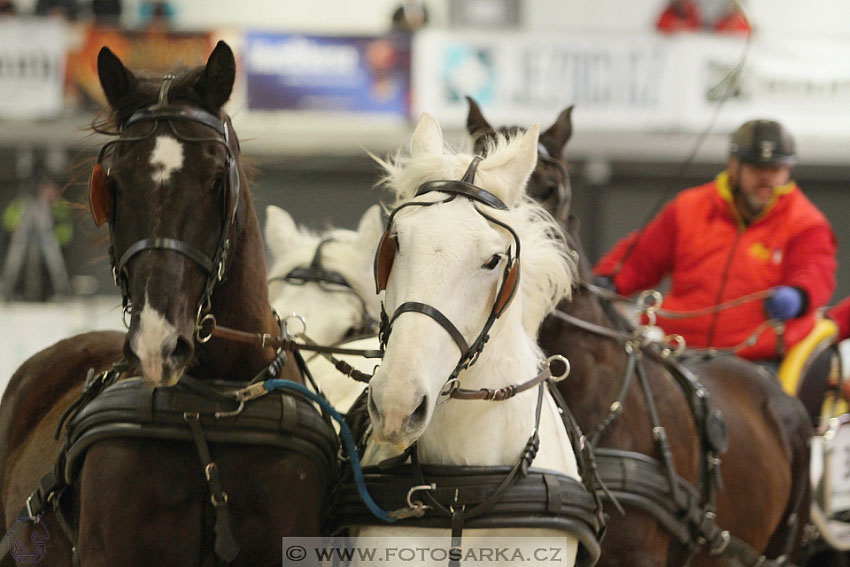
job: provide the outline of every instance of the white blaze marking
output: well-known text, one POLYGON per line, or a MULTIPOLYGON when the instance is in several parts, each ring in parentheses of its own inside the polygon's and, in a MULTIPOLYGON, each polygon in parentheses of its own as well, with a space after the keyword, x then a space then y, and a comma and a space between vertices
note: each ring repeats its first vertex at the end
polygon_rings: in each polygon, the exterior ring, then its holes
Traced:
POLYGON ((151 307, 146 297, 145 304, 140 316, 140 324, 138 332, 131 340, 131 347, 141 362, 143 374, 150 383, 161 384, 163 380, 162 371, 163 367, 162 348, 164 340, 175 332, 174 328, 161 313, 151 307))
POLYGON ((159 136, 156 140, 156 145, 151 155, 150 162, 153 167, 152 180, 157 183, 163 183, 167 181, 173 173, 180 170, 183 166, 184 159, 183 146, 176 140, 169 136, 159 136))

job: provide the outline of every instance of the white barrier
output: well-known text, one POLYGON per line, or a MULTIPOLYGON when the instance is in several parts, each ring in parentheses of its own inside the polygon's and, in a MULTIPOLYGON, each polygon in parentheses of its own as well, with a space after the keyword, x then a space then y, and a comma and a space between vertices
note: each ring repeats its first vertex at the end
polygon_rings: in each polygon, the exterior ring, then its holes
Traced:
POLYGON ((4 390, 9 379, 14 372, 28 357, 60 340, 76 334, 92 330, 108 329, 123 330, 121 303, 120 296, 105 296, 64 302, 48 303, 0 303, 0 391, 4 390))

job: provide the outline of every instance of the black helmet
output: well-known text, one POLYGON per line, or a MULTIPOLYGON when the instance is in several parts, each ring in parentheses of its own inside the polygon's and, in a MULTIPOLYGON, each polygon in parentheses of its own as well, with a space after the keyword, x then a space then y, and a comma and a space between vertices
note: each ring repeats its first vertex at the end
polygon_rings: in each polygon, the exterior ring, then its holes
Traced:
POLYGON ((731 139, 730 153, 744 162, 756 165, 782 165, 793 166, 796 160, 794 140, 790 133, 779 123, 771 120, 760 119, 746 122, 736 130, 731 139))

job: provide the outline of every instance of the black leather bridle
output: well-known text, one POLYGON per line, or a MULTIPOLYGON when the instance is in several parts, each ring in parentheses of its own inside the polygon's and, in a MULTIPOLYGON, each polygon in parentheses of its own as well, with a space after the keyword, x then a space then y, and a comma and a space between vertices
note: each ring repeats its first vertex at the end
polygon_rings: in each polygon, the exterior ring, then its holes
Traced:
POLYGON ((274 282, 284 282, 291 285, 304 285, 308 283, 316 284, 326 291, 333 292, 347 292, 357 299, 360 304, 361 311, 360 329, 353 329, 354 334, 369 334, 374 335, 378 327, 378 323, 370 314, 364 299, 340 272, 326 269, 322 264, 321 258, 323 246, 335 240, 331 237, 327 237, 320 240, 309 266, 297 266, 284 275, 271 277, 266 281, 270 284, 274 282))
MULTIPOLYGON (((167 75, 162 82, 157 103, 134 113, 121 125, 118 138, 106 143, 100 150, 97 164, 102 163, 109 149, 116 144, 139 142, 151 138, 159 129, 161 123, 166 123, 173 137, 185 142, 203 143, 210 142, 222 145, 227 153, 226 167, 227 197, 224 201, 221 232, 214 252, 211 256, 178 239, 156 237, 140 239, 119 254, 115 249, 115 198, 111 199, 109 255, 115 284, 120 287, 125 312, 132 312, 127 265, 134 256, 145 250, 170 250, 181 254, 196 263, 207 275, 204 289, 198 304, 196 319, 196 336, 203 343, 210 337, 202 334, 202 328, 212 315, 207 313, 211 308, 211 296, 214 286, 223 279, 230 245, 229 232, 237 214, 240 189, 239 171, 234 151, 231 144, 235 139, 226 116, 222 119, 202 109, 173 105, 168 101, 168 92, 176 76, 167 75), (173 123, 182 121, 198 123, 213 129, 220 137, 189 137, 180 133, 173 123), (142 135, 128 136, 124 134, 127 128, 140 122, 152 122, 151 128, 142 135)), ((214 320, 209 322, 214 327, 214 320)))
MULTIPOLYGON (((454 324, 441 312, 435 307, 418 302, 409 301, 398 306, 391 317, 387 315, 382 301, 379 338, 381 342, 382 350, 386 347, 394 322, 402 313, 411 312, 420 313, 430 317, 446 330, 460 350, 461 356, 440 395, 448 397, 459 387, 458 374, 475 363, 489 338, 489 330, 510 302, 519 286, 520 239, 515 230, 505 223, 486 214, 473 203, 475 210, 486 219, 510 232, 516 245, 516 253, 511 255, 510 247, 507 252, 508 258, 499 290, 487 320, 475 340, 470 345, 454 324), (505 293, 510 294, 505 300, 505 293)), ((448 193, 449 197, 440 201, 426 202, 407 202, 393 210, 388 219, 385 235, 381 242, 376 259, 376 280, 379 288, 387 283, 378 281, 379 263, 384 255, 382 247, 395 244, 388 242, 395 215, 404 208, 412 206, 430 206, 451 202, 459 195, 498 210, 508 210, 507 206, 493 194, 473 184, 476 169, 482 158, 476 155, 461 180, 442 180, 423 183, 416 192, 417 197, 429 192, 439 192, 448 193)), ((388 267, 384 269, 388 276, 388 267)))

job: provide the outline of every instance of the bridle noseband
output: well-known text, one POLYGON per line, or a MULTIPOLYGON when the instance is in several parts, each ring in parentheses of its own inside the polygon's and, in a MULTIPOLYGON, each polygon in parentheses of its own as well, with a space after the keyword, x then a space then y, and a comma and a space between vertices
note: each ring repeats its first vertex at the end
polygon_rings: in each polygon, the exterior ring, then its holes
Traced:
POLYGON ((109 252, 114 281, 121 289, 124 312, 132 312, 127 265, 132 258, 145 250, 167 250, 176 252, 190 259, 206 273, 206 281, 198 305, 196 319, 196 333, 199 341, 206 342, 210 337, 201 334, 206 322, 214 326, 211 314, 202 315, 211 309, 211 297, 214 286, 224 278, 230 242, 229 233, 238 209, 240 186, 239 172, 234 151, 230 144, 235 141, 227 116, 223 119, 202 109, 173 105, 168 101, 168 92, 176 76, 168 74, 162 81, 157 104, 134 112, 120 127, 118 138, 108 142, 101 148, 92 176, 91 187, 91 201, 106 202, 111 242, 109 252), (108 150, 116 144, 138 142, 150 139, 158 131, 161 122, 166 123, 172 135, 178 140, 197 143, 214 143, 223 146, 227 154, 225 174, 227 185, 223 211, 221 231, 214 254, 210 256, 181 240, 171 238, 155 237, 141 239, 132 244, 118 256, 115 249, 115 221, 116 203, 107 183, 108 171, 104 174, 102 164, 108 150), (220 137, 189 137, 179 133, 174 123, 180 121, 197 123, 213 129, 220 137), (128 136, 124 133, 130 126, 144 122, 152 122, 152 127, 142 135, 128 136))
POLYGON ((448 396, 459 387, 458 373, 476 362, 484 346, 489 339, 489 330, 513 298, 519 285, 520 241, 518 234, 507 224, 488 215, 476 206, 475 201, 499 210, 508 210, 507 206, 493 194, 473 184, 476 169, 482 158, 476 155, 461 180, 442 180, 423 183, 416 192, 415 197, 434 191, 448 193, 449 197, 440 201, 404 203, 391 212, 375 258, 375 274, 378 291, 385 290, 395 252, 395 243, 391 231, 394 218, 399 211, 410 206, 430 206, 451 202, 459 195, 473 201, 473 207, 481 216, 511 233, 516 245, 516 253, 512 255, 509 247, 507 252, 508 258, 499 290, 487 320, 477 337, 470 346, 457 328, 443 313, 433 306, 413 301, 406 302, 397 307, 392 316, 388 317, 382 301, 379 338, 383 349, 385 349, 395 320, 403 313, 412 312, 429 316, 447 331, 461 352, 460 358, 440 395, 448 396))

